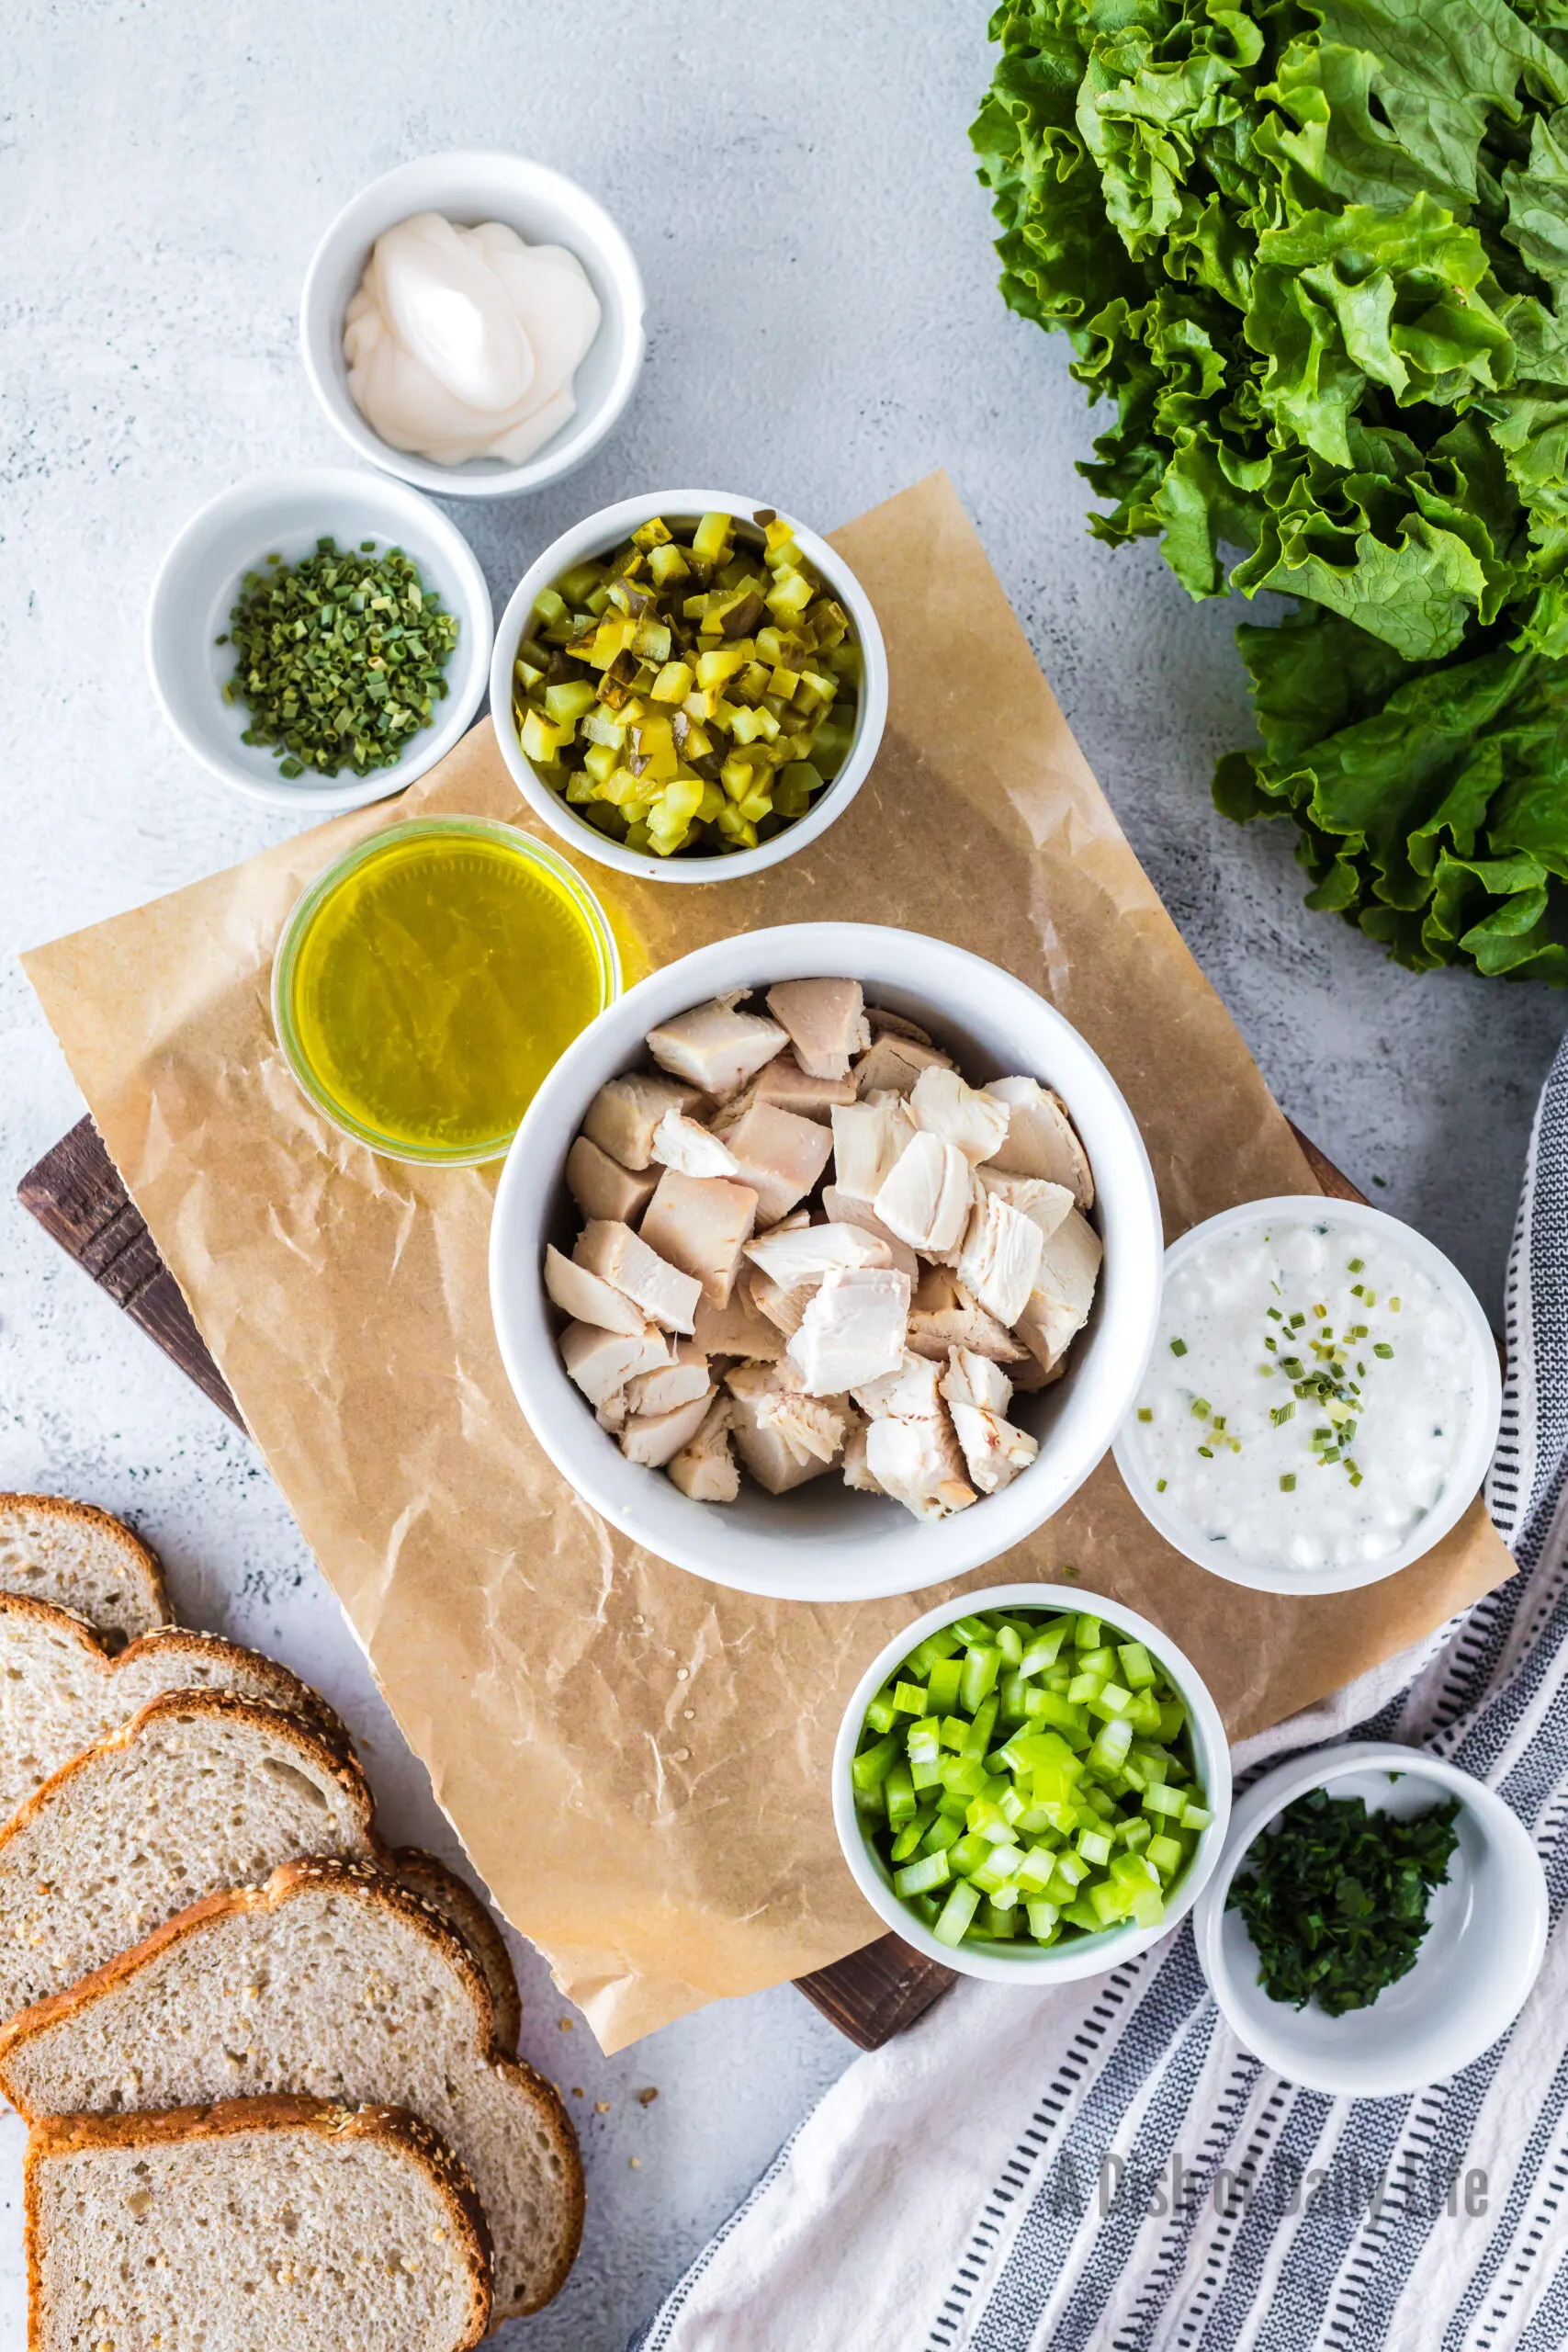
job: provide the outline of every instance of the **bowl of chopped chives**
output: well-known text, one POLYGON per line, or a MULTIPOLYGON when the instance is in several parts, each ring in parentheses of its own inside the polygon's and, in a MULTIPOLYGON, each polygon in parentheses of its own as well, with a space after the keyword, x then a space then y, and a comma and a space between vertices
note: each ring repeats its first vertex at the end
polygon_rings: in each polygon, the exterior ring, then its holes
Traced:
POLYGON ((253 477, 220 493, 186 525, 163 560, 148 607, 145 647, 153 690, 170 727, 195 760, 246 797, 311 818, 366 805, 400 790, 444 757, 475 718, 487 689, 493 624, 487 582, 464 537, 430 501, 400 481, 345 469, 297 469, 253 477))
POLYGON ((1018 1583, 965 1594, 907 1626, 865 1672, 845 1713, 834 1756, 832 1791, 835 1824, 850 1871, 879 1917, 915 1949, 968 1976, 1030 1984, 1076 1980, 1115 1966, 1162 1939, 1190 1909, 1221 1857, 1230 1815, 1230 1753, 1218 1711, 1198 1671, 1161 1630, 1122 1604, 1070 1587, 1018 1583))
POLYGON ((1222 1856, 1198 1903, 1193 1924, 1200 1964, 1224 2018, 1244 2045, 1291 2082, 1328 2094, 1366 2098, 1403 2096, 1470 2065, 1509 2029, 1542 1968, 1551 1912, 1540 1857, 1529 1831, 1500 1794, 1443 1758, 1395 1743, 1356 1742, 1288 1760, 1247 1790, 1236 1804, 1222 1856))

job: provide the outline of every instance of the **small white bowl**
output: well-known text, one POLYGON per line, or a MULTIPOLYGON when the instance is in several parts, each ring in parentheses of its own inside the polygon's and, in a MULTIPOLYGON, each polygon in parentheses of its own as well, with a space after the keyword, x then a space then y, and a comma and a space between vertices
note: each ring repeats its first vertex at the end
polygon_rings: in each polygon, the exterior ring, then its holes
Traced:
POLYGON ((300 345, 306 374, 328 419, 356 453, 378 467, 441 497, 505 498, 537 490, 576 469, 609 435, 630 400, 645 357, 644 292, 638 267, 624 235, 595 198, 560 173, 525 158, 500 153, 456 152, 428 155, 397 167, 370 184, 338 214, 322 236, 310 263, 300 301, 300 345), (560 243, 578 256, 593 286, 603 314, 597 336, 575 373, 576 414, 547 443, 521 465, 487 458, 451 467, 392 447, 373 431, 351 396, 343 346, 344 315, 378 236, 403 220, 432 210, 466 228, 493 220, 513 229, 527 243, 560 243))
POLYGON ((723 492, 684 489, 627 499, 589 516, 547 547, 525 575, 503 610, 495 639, 491 678, 491 712, 502 758, 529 805, 573 851, 648 882, 709 885, 750 876, 787 858, 821 835, 846 809, 874 763, 888 710, 886 648, 874 611, 857 579, 835 550, 816 534, 790 517, 797 545, 850 616, 862 650, 863 672, 854 739, 840 771, 802 817, 754 849, 713 857, 661 857, 626 848, 587 823, 538 775, 523 752, 513 714, 513 676, 518 650, 538 594, 577 563, 604 556, 652 517, 694 522, 709 511, 748 518, 770 502, 723 492))
POLYGON ((1453 1765, 1416 1748, 1367 1741, 1286 1762, 1238 1799, 1223 1855, 1198 1904, 1194 1925, 1200 1963, 1221 2010, 1242 2043, 1291 2082, 1325 2093, 1359 2098, 1402 2096, 1463 2068, 1499 2039, 1518 2014, 1540 1970, 1549 1926, 1548 1893, 1540 1857, 1524 1826, 1498 1795, 1453 1765), (1258 1982, 1258 1953, 1240 1913, 1226 1906, 1236 1871, 1271 1822, 1293 1801, 1320 1787, 1363 1799, 1369 1809, 1409 1816, 1457 1795, 1462 1801, 1448 1881, 1434 1889, 1428 1906, 1429 1928, 1413 1968, 1365 2007, 1335 2018, 1313 2002, 1301 2011, 1270 1998, 1258 1982))
POLYGON ((716 942, 667 967, 630 989, 572 1042, 531 1103, 502 1171, 491 1229, 490 1295, 502 1356, 523 1412, 552 1461, 587 1501, 623 1533, 665 1559, 728 1589, 813 1603, 863 1600, 915 1590, 975 1569, 1022 1540, 1067 1500, 1100 1459, 1141 1379, 1157 1319, 1161 1229, 1152 1171, 1134 1118, 1102 1063, 1064 1017, 1016 978, 954 945, 903 931, 838 922, 783 927, 716 942), (1014 1072, 1039 1077, 1059 1091, 1081 1136, 1094 1172, 1105 1263, 1095 1307, 1061 1381, 1014 1404, 1013 1418, 1041 1440, 1037 1459, 1008 1487, 942 1521, 919 1523, 893 1500, 851 1490, 831 1472, 782 1497, 745 1480, 738 1501, 723 1507, 688 1499, 664 1473, 630 1464, 567 1376, 558 1351, 558 1314, 545 1295, 542 1261, 547 1241, 570 1253, 581 1223, 562 1181, 565 1159, 592 1097, 610 1078, 645 1063, 644 1036, 656 1024, 721 993, 803 977, 858 978, 872 1001, 926 1025, 976 1080, 1014 1072))
POLYGON ((833 1758, 831 1792, 835 1824, 844 1857, 862 1893, 888 1927, 917 1951, 964 1975, 1033 1987, 1100 1974, 1163 1940, 1193 1906, 1220 1860, 1231 1813, 1230 1752, 1218 1710, 1196 1668, 1158 1626, 1120 1603, 1068 1585, 1014 1583, 966 1593, 937 1607, 903 1630, 879 1655, 858 1685, 842 1719, 833 1758), (1017 1609, 1081 1612, 1100 1616, 1123 1637, 1143 1642, 1187 1706, 1192 1751, 1205 1806, 1213 1815, 1158 1926, 1143 1928, 1131 1922, 1046 1948, 998 1941, 951 1947, 940 1941, 894 1891, 882 1860, 864 1831, 854 1801, 851 1772, 868 1704, 903 1659, 930 1634, 972 1612, 1017 1609))
POLYGON ((193 758, 249 798, 311 818, 370 804, 401 790, 452 750, 474 718, 485 691, 492 634, 491 606, 484 575, 462 535, 426 498, 400 483, 347 469, 294 469, 251 477, 217 496, 183 527, 160 565, 147 611, 146 652, 153 690, 170 726, 193 758), (458 641, 446 668, 447 695, 435 706, 434 723, 411 738, 397 763, 360 777, 345 767, 332 778, 311 773, 286 779, 273 749, 242 741, 251 717, 243 702, 225 703, 221 688, 236 666, 231 645, 219 645, 246 573, 264 569, 269 553, 297 562, 329 534, 345 549, 373 538, 379 548, 400 545, 460 624, 458 641))
POLYGON ((1349 1235, 1371 1233, 1393 1242, 1454 1307, 1464 1326, 1473 1370, 1472 1404, 1462 1447, 1438 1501, 1399 1548, 1378 1558, 1306 1569, 1247 1562, 1225 1543, 1213 1541, 1167 1505, 1145 1464, 1136 1420, 1130 1415, 1116 1435, 1113 1452, 1118 1470, 1139 1508, 1168 1543, 1206 1571, 1247 1589, 1304 1596, 1360 1589, 1385 1579, 1426 1555, 1458 1523, 1479 1490, 1495 1448, 1503 1393, 1496 1343, 1479 1301, 1457 1268, 1417 1230, 1370 1205, 1314 1194, 1274 1197, 1244 1203, 1194 1227, 1171 1245, 1165 1254, 1165 1281, 1213 1238, 1273 1218, 1330 1224, 1349 1235))

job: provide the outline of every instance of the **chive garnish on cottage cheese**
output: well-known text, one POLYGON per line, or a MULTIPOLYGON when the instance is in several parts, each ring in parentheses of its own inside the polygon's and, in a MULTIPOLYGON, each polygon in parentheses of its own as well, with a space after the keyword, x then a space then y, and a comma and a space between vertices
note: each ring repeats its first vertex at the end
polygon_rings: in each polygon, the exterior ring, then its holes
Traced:
POLYGON ((1476 1407, 1472 1345, 1457 1307, 1393 1235, 1302 1215, 1221 1227, 1168 1273, 1160 1336, 1126 1437, 1154 1487, 1200 1540, 1258 1569, 1318 1570, 1391 1557, 1444 1498, 1476 1407))

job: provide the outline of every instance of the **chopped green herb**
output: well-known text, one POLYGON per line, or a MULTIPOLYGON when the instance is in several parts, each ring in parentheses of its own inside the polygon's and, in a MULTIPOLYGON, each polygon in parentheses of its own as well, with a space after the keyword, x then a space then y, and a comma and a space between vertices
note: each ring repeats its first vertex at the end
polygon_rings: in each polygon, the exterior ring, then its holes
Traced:
POLYGON ((1205 1419, 1210 1415, 1211 1408, 1208 1400, 1198 1396, 1192 1400, 1190 1410, 1192 1416, 1201 1419, 1205 1419))
POLYGON ((252 716, 242 741, 275 751, 282 776, 292 779, 309 771, 331 777, 345 767, 361 776, 397 763, 412 737, 433 722, 434 707, 448 691, 444 671, 457 640, 459 625, 401 548, 340 550, 329 536, 296 565, 269 555, 265 571, 247 572, 220 644, 231 644, 237 666, 221 689, 226 703, 243 702, 252 716))
POLYGON ((1156 1491, 1161 1493, 1167 1490, 1168 1481, 1162 1477, 1156 1481, 1156 1491))
POLYGON ((1147 1423, 1152 1422, 1153 1417, 1152 1408, 1138 1408, 1137 1418, 1141 1423, 1147 1423))
POLYGON ((1269 1306, 1266 1311, 1267 1315, 1272 1319, 1279 1321, 1283 1319, 1280 1310, 1269 1306))
POLYGON ((1364 1271, 1364 1261, 1358 1257, 1348 1261, 1348 1271, 1353 1273, 1359 1273, 1364 1271))
POLYGON ((1187 1344, 1183 1339, 1174 1337, 1169 1343, 1170 1352, 1179 1358, 1185 1355, 1188 1351, 1187 1344))
POLYGON ((1213 1459, 1213 1448, 1205 1445, 1199 1445, 1197 1451, 1200 1456, 1208 1459, 1213 1459))
POLYGON ((1391 1343, 1383 1342, 1374 1343, 1372 1351, 1375 1357, 1382 1359, 1389 1359, 1393 1357, 1394 1351, 1391 1343))
POLYGON ((1392 1296, 1388 1302, 1391 1312, 1402 1312, 1402 1302, 1398 1296, 1392 1296))
POLYGON ((1296 1487, 1296 1477, 1294 1474, 1284 1474, 1280 1476, 1279 1484, 1280 1491, 1286 1493, 1293 1492, 1296 1487))
POLYGON ((1281 1426, 1293 1418, 1295 1413, 1295 1404, 1293 1400, 1280 1407, 1270 1409, 1270 1421, 1276 1427, 1281 1426))
POLYGON ((1445 1880, 1458 1839, 1453 1825, 1460 1807, 1456 1798, 1405 1821, 1387 1813, 1369 1815, 1361 1797, 1335 1798, 1320 1788, 1287 1806, 1273 1829, 1252 1849, 1253 1871, 1234 1881, 1228 1904, 1241 1913, 1258 1954, 1258 1981, 1271 1999, 1303 2008, 1313 1999, 1331 2017, 1368 2006, 1414 1965, 1428 1926, 1427 1905, 1431 1890, 1445 1880))

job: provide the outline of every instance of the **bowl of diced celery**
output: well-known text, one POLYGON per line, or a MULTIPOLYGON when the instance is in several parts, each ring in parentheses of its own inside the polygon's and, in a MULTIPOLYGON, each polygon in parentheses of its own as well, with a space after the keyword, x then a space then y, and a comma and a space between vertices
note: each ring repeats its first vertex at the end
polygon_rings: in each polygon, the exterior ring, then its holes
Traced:
POLYGON ((1229 1750, 1216 1706, 1194 1667, 1156 1627, 1122 1605, 1065 1585, 1014 1584, 953 1600, 905 1629, 867 1671, 847 1709, 834 1757, 834 1821, 850 1868, 873 1907, 908 1944, 962 1973, 999 1981, 1069 1981, 1111 1967, 1163 1938, 1188 1912, 1220 1857, 1230 1815, 1229 1750))
POLYGON ((496 635, 491 678, 491 714, 503 759, 528 804, 570 848, 643 879, 694 883, 736 879, 773 865, 816 838, 846 809, 873 762, 886 718, 886 661, 874 613, 853 574, 826 541, 770 506, 727 493, 683 490, 626 501, 588 518, 547 548, 513 592, 496 635))

